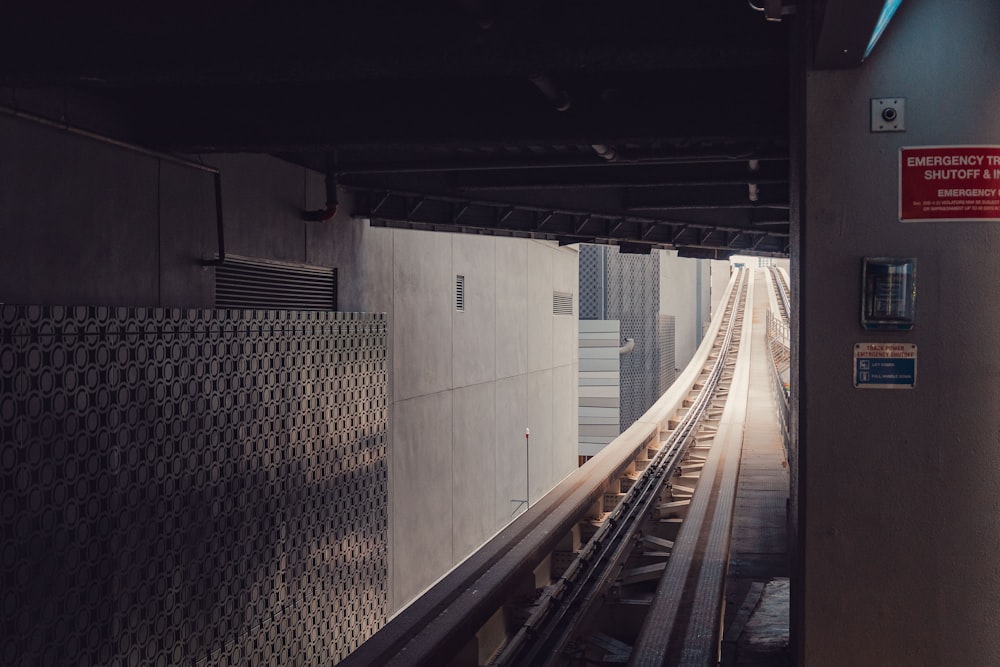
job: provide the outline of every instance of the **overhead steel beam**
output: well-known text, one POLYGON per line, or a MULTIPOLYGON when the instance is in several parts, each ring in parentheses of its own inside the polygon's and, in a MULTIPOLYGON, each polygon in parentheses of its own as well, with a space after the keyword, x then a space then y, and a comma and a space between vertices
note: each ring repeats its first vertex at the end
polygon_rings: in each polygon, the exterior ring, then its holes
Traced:
MULTIPOLYGON (((536 151, 525 148, 515 155, 510 155, 510 150, 518 146, 495 146, 495 152, 503 157, 485 157, 471 158, 454 152, 443 158, 427 159, 428 153, 410 149, 413 159, 400 161, 399 156, 406 149, 394 150, 392 160, 378 160, 370 157, 378 151, 365 151, 365 157, 352 160, 349 156, 350 150, 340 150, 341 159, 337 169, 339 175, 369 175, 456 172, 467 174, 478 171, 491 172, 539 170, 559 171, 569 169, 598 169, 612 173, 625 169, 661 165, 675 165, 747 163, 753 160, 763 163, 772 162, 788 162, 788 142, 784 137, 762 138, 743 142, 721 139, 709 146, 648 149, 623 151, 615 162, 604 161, 590 151, 550 148, 540 157, 536 151)), ((436 152, 439 156, 442 152, 439 147, 436 152)))
POLYGON ((666 163, 657 165, 608 163, 569 170, 550 168, 538 168, 519 172, 483 170, 453 174, 451 182, 455 188, 465 190, 515 190, 585 188, 606 188, 670 186, 683 186, 687 187, 754 184, 763 185, 788 185, 789 171, 787 160, 767 160, 753 172, 748 166, 750 159, 728 159, 723 162, 666 163))
POLYGON ((626 191, 625 206, 626 210, 635 211, 678 211, 682 210, 739 208, 754 209, 762 208, 781 209, 789 209, 789 190, 786 182, 758 189, 756 201, 751 201, 748 197, 746 185, 702 187, 630 188, 626 191))
POLYGON ((451 197, 379 190, 346 186, 354 192, 352 216, 369 219, 374 226, 388 226, 436 231, 469 232, 553 240, 565 243, 569 239, 585 242, 619 243, 623 242, 645 244, 653 247, 672 248, 684 246, 748 251, 758 254, 781 255, 788 251, 788 230, 763 230, 752 227, 720 226, 634 215, 611 214, 597 211, 557 210, 500 202, 462 199, 451 197), (459 225, 453 220, 456 206, 465 211, 459 225), (412 203, 418 199, 423 204, 415 209, 412 203))

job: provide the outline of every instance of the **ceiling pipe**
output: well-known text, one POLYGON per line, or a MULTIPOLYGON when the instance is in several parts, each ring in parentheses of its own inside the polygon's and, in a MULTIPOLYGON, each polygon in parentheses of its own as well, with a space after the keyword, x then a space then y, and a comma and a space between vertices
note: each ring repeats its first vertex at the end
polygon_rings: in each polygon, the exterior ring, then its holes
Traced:
POLYGON ((618 156, 616 149, 614 147, 604 144, 592 144, 592 147, 596 154, 609 162, 613 162, 617 160, 618 156))
POLYGON ((783 15, 791 15, 796 13, 796 8, 794 4, 785 4, 784 0, 762 0, 763 6, 756 5, 753 0, 747 0, 749 7, 755 11, 764 13, 766 21, 780 22, 783 15))
POLYGON ((567 92, 559 88, 551 78, 545 74, 534 74, 529 76, 529 80, 556 109, 561 112, 568 111, 572 105, 572 101, 567 92))
POLYGON ((325 208, 321 209, 303 211, 302 220, 309 222, 324 222, 333 218, 336 214, 338 209, 339 201, 337 189, 337 178, 332 158, 325 177, 326 199, 326 203, 325 208))

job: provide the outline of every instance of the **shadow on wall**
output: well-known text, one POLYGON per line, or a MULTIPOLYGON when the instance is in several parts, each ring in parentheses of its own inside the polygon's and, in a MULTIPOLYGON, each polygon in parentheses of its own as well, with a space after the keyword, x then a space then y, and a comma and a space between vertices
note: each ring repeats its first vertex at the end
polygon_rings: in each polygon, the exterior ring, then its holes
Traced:
POLYGON ((383 316, 304 312, 12 307, 0 307, 0 587, 0 664, 197 664, 327 664, 344 656, 383 623, 388 611, 385 322, 383 316))

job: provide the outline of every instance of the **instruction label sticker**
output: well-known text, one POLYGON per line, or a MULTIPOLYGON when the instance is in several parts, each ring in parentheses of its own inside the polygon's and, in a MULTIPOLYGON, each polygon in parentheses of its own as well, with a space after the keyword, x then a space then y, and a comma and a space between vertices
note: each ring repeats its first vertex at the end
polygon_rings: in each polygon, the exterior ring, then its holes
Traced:
POLYGON ((916 344, 900 343, 857 343, 854 347, 854 388, 891 389, 911 389, 915 386, 917 357, 917 348, 916 344))
POLYGON ((899 220, 903 222, 976 220, 983 221, 1000 221, 1000 146, 936 146, 901 148, 899 156, 899 220))

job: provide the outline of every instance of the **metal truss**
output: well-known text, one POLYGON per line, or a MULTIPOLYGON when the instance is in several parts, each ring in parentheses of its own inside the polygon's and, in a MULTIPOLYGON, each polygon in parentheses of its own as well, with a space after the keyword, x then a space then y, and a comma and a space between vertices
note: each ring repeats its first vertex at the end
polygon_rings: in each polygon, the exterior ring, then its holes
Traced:
MULTIPOLYGON (((788 256, 790 245, 787 227, 777 229, 760 229, 753 227, 719 226, 703 222, 678 221, 628 214, 546 208, 542 207, 347 185, 342 186, 354 192, 352 213, 353 217, 369 219, 373 226, 554 240, 562 244, 587 243, 619 244, 633 252, 642 252, 654 248, 685 250, 725 251, 718 255, 745 252, 765 256, 788 256)), ((706 256, 693 251, 691 255, 706 256)))

